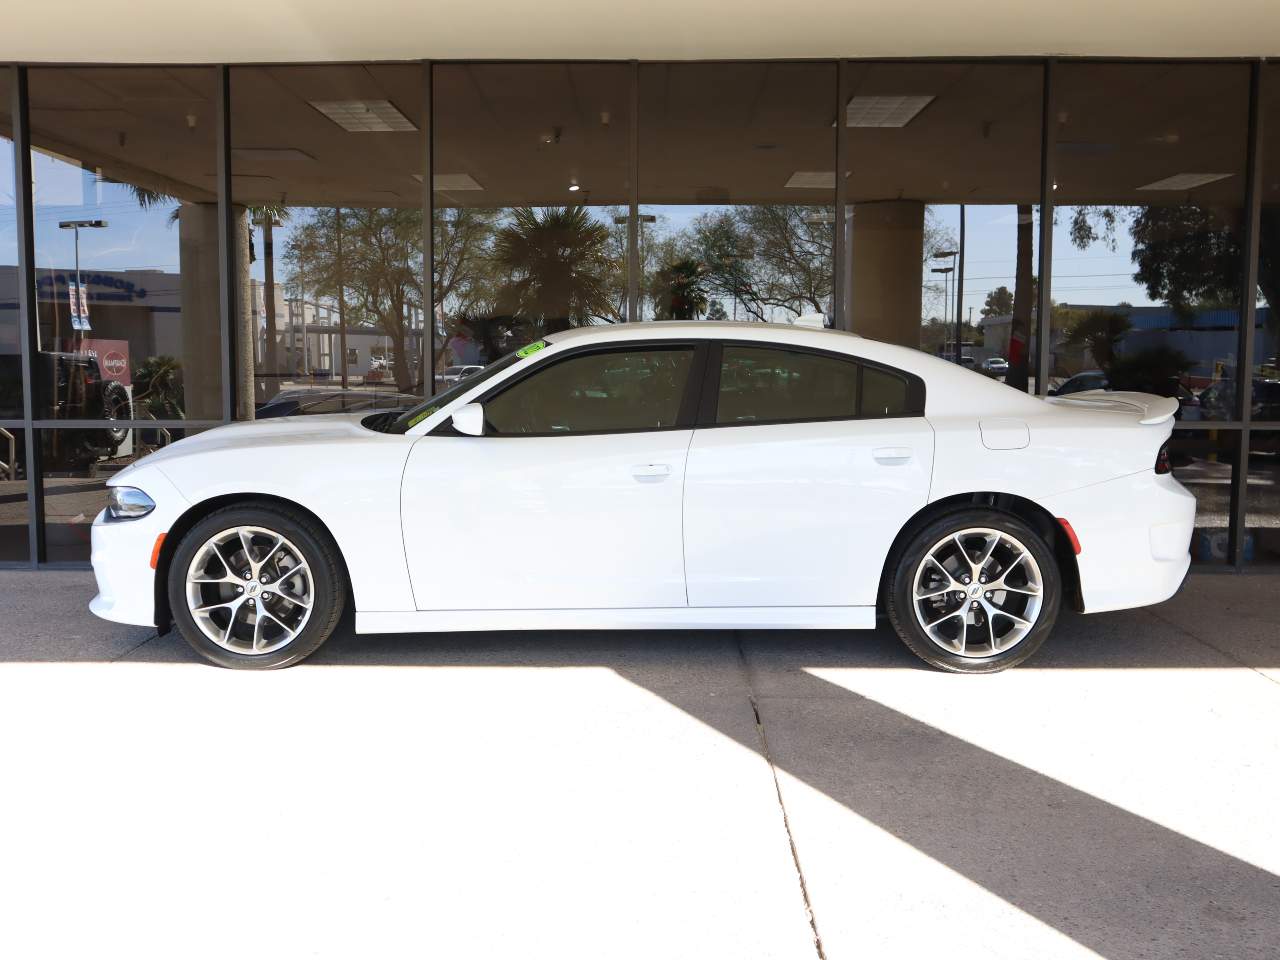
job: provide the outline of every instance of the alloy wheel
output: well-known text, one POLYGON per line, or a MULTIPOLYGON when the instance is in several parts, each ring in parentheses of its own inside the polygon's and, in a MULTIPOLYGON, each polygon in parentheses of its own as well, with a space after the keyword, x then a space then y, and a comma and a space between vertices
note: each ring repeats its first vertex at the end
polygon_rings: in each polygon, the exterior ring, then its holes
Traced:
POLYGON ((283 535, 259 526, 235 526, 214 534, 196 551, 186 573, 186 598, 193 620, 206 637, 224 649, 244 656, 271 654, 294 640, 310 620, 315 593, 313 575, 301 551, 283 535))
POLYGON ((1023 640, 1034 628, 1043 604, 1043 580, 1039 566, 1029 549, 1015 537, 994 528, 973 527, 951 534, 933 545, 918 564, 913 580, 912 607, 918 623, 932 643, 949 653, 969 658, 985 658, 1006 652, 1023 640))

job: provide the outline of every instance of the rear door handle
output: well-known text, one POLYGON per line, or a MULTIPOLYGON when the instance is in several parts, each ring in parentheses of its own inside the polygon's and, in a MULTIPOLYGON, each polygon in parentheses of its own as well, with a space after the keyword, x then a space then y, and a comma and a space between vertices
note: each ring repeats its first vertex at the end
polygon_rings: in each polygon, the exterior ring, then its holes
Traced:
POLYGON ((881 447, 873 450, 873 458, 879 463, 886 465, 900 465, 909 462, 913 455, 913 449, 906 447, 881 447))
POLYGON ((665 479, 671 472, 670 465, 662 463, 636 464, 631 469, 632 476, 637 480, 643 482, 653 482, 665 479))

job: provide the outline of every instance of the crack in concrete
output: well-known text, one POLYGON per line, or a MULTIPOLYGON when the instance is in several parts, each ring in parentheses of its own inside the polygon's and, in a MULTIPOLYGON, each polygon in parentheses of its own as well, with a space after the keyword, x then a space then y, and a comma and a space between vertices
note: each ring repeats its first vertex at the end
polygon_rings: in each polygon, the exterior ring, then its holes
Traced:
POLYGON ((802 898, 805 912, 810 928, 816 956, 820 960, 827 960, 813 909, 781 790, 776 766, 770 752, 764 724, 752 681, 750 667, 742 641, 740 631, 734 631, 734 637, 748 693, 748 700, 754 715, 757 734, 762 755, 769 767, 781 816, 802 898))
POLYGON ((119 655, 110 659, 109 663, 119 662, 130 656, 144 646, 159 638, 158 631, 146 637, 119 655))

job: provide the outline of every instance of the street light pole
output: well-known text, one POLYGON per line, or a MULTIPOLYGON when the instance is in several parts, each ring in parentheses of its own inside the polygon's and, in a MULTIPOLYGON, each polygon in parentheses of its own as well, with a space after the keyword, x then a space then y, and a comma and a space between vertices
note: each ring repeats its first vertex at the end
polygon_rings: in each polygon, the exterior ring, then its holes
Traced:
MULTIPOLYGON (((71 229, 74 233, 74 266, 76 290, 73 305, 75 314, 79 316, 80 296, 84 296, 84 302, 87 307, 88 297, 83 291, 80 269, 79 240, 79 232, 80 228, 91 229, 99 229, 108 227, 108 222, 100 219, 93 220, 74 220, 60 221, 58 225, 60 229, 71 229)), ((77 330, 82 339, 83 330, 77 330)))

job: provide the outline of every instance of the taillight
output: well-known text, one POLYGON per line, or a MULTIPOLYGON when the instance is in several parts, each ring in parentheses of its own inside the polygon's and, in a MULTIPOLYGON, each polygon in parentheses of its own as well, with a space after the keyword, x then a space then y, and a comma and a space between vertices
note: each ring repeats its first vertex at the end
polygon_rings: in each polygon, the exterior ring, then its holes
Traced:
POLYGON ((1168 441, 1159 448, 1154 467, 1154 472, 1158 475, 1168 474, 1171 473, 1171 466, 1168 448, 1168 441))

